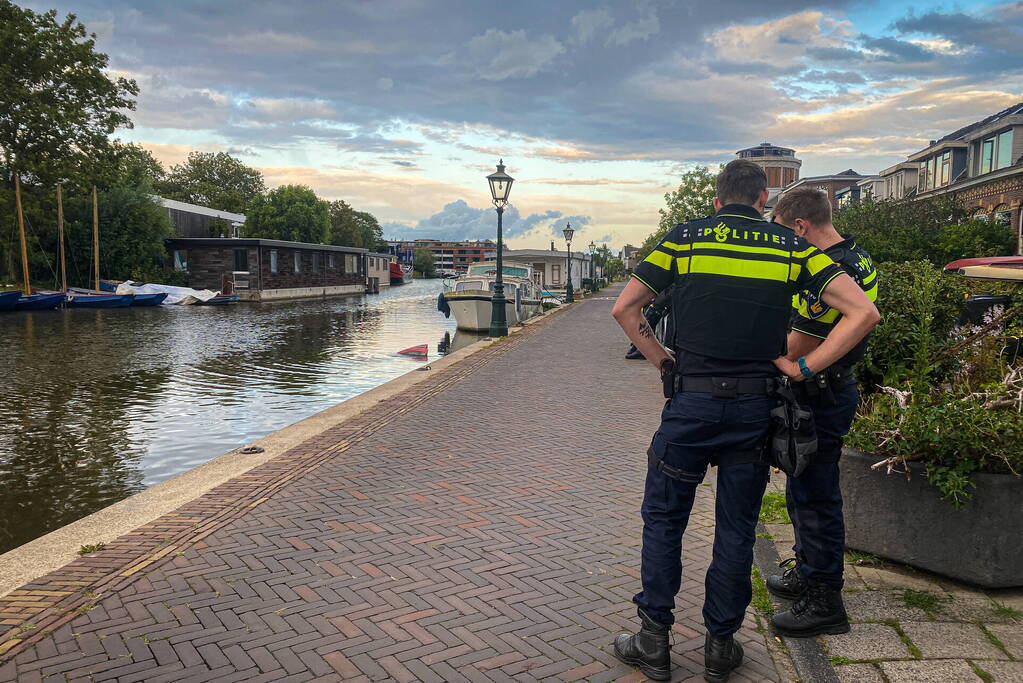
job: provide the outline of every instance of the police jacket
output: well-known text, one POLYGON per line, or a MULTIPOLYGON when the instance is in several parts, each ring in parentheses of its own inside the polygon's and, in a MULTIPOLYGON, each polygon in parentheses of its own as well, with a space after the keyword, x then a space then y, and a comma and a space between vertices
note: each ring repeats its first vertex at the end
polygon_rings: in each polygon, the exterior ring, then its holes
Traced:
POLYGON ((634 271, 634 277, 657 294, 675 282, 672 300, 675 330, 671 344, 676 351, 713 359, 767 362, 785 354, 793 296, 805 290, 819 299, 826 285, 843 272, 829 257, 782 225, 765 221, 752 206, 728 205, 715 215, 675 226, 634 271))
MULTIPOLYGON (((830 307, 813 292, 804 290, 799 292, 793 299, 793 308, 791 325, 792 329, 801 333, 821 339, 825 339, 842 316, 838 311, 830 307)), ((876 302, 878 289, 878 274, 868 253, 863 249, 849 235, 843 235, 844 239, 823 251, 853 278, 872 302, 876 302)), ((865 355, 869 334, 841 359, 834 364, 838 366, 851 366, 860 361, 865 355)))

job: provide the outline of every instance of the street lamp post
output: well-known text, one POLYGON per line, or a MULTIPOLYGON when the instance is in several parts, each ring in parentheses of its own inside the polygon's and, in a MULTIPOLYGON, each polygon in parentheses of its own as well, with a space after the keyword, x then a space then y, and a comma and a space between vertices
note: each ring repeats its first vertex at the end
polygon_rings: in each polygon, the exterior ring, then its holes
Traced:
POLYGON ((492 300, 492 312, 490 330, 490 337, 501 337, 509 335, 506 317, 506 300, 504 295, 503 280, 503 248, 502 221, 504 209, 508 202, 508 198, 514 179, 505 172, 502 158, 497 166, 497 171, 487 176, 494 204, 496 208, 498 218, 497 237, 497 269, 492 300))
POLYGON ((574 292, 572 283, 571 272, 572 261, 571 252, 571 242, 574 232, 569 223, 567 223, 563 233, 567 243, 567 251, 568 249, 567 260, 568 270, 567 274, 566 297, 566 301, 570 302, 574 301, 574 292))
POLYGON ((588 247, 590 258, 590 287, 592 293, 597 291, 594 259, 596 251, 596 245, 592 240, 588 247))

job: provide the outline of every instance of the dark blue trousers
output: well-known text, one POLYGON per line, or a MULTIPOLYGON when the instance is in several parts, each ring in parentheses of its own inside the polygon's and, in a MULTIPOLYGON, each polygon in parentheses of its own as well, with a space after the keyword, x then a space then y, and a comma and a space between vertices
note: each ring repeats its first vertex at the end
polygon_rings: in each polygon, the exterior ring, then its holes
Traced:
MULTIPOLYGON (((674 598, 681 586, 682 566, 682 538, 687 525, 697 489, 712 461, 723 454, 756 449, 762 442, 769 426, 769 413, 775 402, 765 396, 743 395, 731 399, 715 398, 705 393, 679 393, 664 406, 661 424, 650 446, 668 465, 682 471, 682 479, 674 479, 653 468, 648 468, 643 505, 642 590, 632 600, 654 620, 664 624, 673 624, 674 598)), ((706 589, 703 616, 708 631, 715 636, 726 636, 739 630, 752 595, 751 574, 756 524, 768 477, 768 466, 748 462, 720 467, 717 475, 716 522, 712 561, 706 575, 706 589)))
POLYGON ((835 404, 826 408, 812 405, 818 438, 818 452, 814 462, 798 477, 787 479, 786 498, 788 511, 793 523, 795 538, 793 549, 797 558, 800 575, 808 579, 817 580, 839 588, 843 585, 844 524, 838 462, 844 437, 849 431, 857 408, 859 397, 856 383, 851 383, 834 391, 835 404))

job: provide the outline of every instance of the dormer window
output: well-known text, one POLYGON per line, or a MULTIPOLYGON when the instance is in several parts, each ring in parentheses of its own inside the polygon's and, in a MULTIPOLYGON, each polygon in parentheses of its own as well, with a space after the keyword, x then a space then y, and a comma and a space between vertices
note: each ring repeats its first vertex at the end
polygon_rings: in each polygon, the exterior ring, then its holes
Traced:
POLYGON ((979 174, 984 174, 1010 166, 1012 162, 1012 146, 1013 130, 1010 129, 981 140, 979 148, 979 174))

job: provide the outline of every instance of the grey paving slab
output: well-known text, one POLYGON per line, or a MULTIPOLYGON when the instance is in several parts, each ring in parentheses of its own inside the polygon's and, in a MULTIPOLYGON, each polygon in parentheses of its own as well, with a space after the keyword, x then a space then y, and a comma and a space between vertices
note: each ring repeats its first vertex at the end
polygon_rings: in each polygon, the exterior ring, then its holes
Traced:
POLYGON ((890 619, 914 621, 927 621, 927 615, 923 610, 907 606, 902 599, 902 591, 880 590, 867 590, 843 595, 847 612, 852 621, 861 621, 890 619))
POLYGON ((941 608, 936 614, 936 619, 944 621, 979 621, 987 623, 999 623, 1010 624, 1017 623, 1018 628, 1023 628, 1023 624, 1018 624, 1010 615, 998 615, 995 611, 995 606, 991 599, 985 596, 964 596, 960 595, 947 602, 942 604, 941 608))
POLYGON ((900 624, 902 629, 910 639, 920 650, 923 658, 964 658, 1007 659, 1005 654, 991 643, 978 625, 963 623, 923 623, 908 622, 900 624))
POLYGON ((885 683, 885 682, 878 668, 873 664, 864 663, 862 664, 849 664, 836 667, 836 672, 841 683, 885 683))
POLYGON ((961 660, 937 660, 933 661, 915 661, 883 662, 879 665, 890 683, 976 683, 981 680, 975 673, 968 662, 961 660))
POLYGON ((867 623, 863 624, 853 624, 850 632, 846 634, 822 636, 829 657, 843 657, 853 660, 868 660, 909 658, 911 654, 893 627, 883 624, 867 623))
POLYGON ((975 663, 987 673, 992 676, 994 683, 1023 683, 1023 662, 993 661, 980 661, 975 663))
POLYGON ((988 630, 1000 640, 1010 655, 1019 660, 1023 660, 1023 624, 1013 623, 1015 624, 987 624, 988 630))

